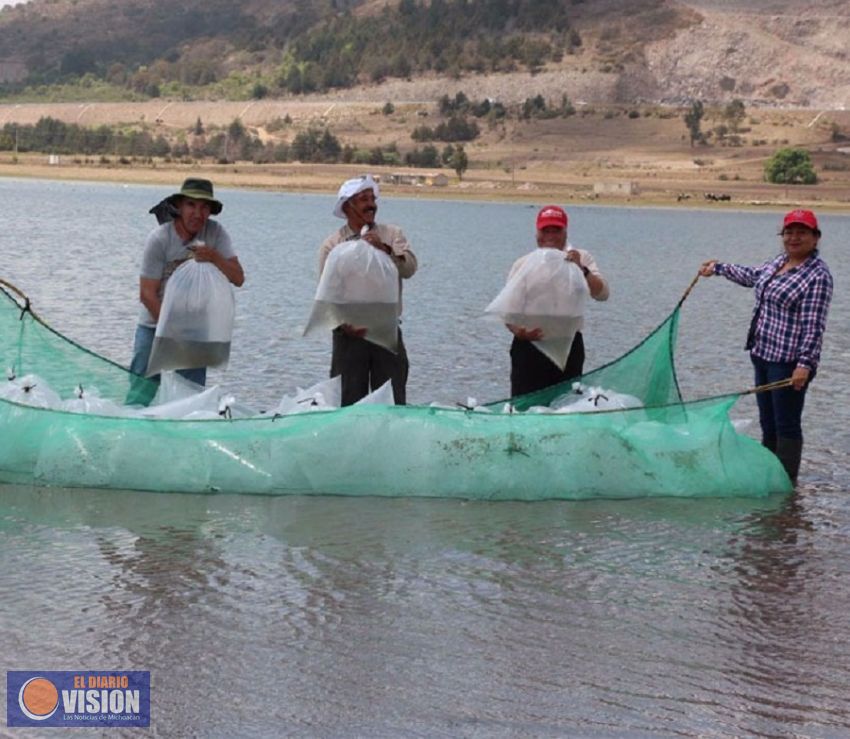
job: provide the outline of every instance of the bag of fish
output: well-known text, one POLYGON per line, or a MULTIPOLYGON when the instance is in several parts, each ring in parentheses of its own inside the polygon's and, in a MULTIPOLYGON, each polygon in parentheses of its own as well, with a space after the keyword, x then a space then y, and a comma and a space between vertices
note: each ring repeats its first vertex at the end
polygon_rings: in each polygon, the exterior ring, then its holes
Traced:
POLYGON ((167 370, 226 366, 229 359, 235 313, 235 301, 231 285, 225 276, 214 264, 190 259, 176 269, 166 285, 146 375, 151 376, 167 370))
POLYGON ((312 311, 304 331, 305 336, 323 330, 334 329, 343 324, 366 329, 365 339, 396 353, 398 346, 399 290, 398 271, 390 256, 363 240, 357 240, 336 246, 328 256, 316 292, 312 311))
POLYGON ((537 348, 563 371, 575 333, 581 330, 589 292, 586 280, 579 266, 566 259, 564 251, 547 248, 537 248, 525 257, 517 271, 508 280, 501 292, 485 309, 485 314, 498 317, 502 322, 542 331, 543 339, 533 342, 537 348))

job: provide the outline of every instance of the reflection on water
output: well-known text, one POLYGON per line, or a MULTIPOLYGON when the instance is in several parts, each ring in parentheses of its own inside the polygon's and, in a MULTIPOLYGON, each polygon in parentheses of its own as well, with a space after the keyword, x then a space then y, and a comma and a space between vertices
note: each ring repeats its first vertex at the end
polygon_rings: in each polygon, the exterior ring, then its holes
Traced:
POLYGON ((773 735, 796 731, 810 736, 850 731, 845 699, 850 681, 844 628, 850 592, 840 574, 846 567, 848 519, 828 520, 816 497, 766 500, 672 500, 533 504, 379 499, 214 497, 6 487, 0 493, 1 592, 16 594, 0 604, 6 668, 108 666, 153 670, 155 728, 170 735, 366 734, 533 735, 653 733, 773 735))
MULTIPOLYGON (((824 251, 838 282, 821 371, 807 402, 803 486, 797 497, 762 500, 661 500, 519 503, 301 497, 197 496, 0 487, 0 637, 4 669, 151 669, 154 732, 166 736, 657 736, 842 736, 850 733, 847 627, 850 593, 844 574, 850 563, 848 389, 842 381, 850 350, 847 279, 850 218, 826 214, 824 251)), ((531 247, 532 206, 383 200, 381 215, 404 226, 420 258, 420 271, 405 289, 405 335, 412 362, 410 394, 416 402, 505 396, 508 334, 477 316, 499 289, 514 258, 531 247)), ((15 217, 4 222, 3 276, 24 287, 54 327, 122 362, 128 359, 136 310, 137 266, 144 235, 154 224, 144 212, 166 192, 156 188, 0 181, 0 198, 15 217), (39 217, 48 201, 55 219, 39 217)), ((231 367, 212 379, 235 384, 240 399, 264 404, 327 373, 329 340, 298 338, 314 291, 316 245, 336 224, 328 213, 331 197, 224 191, 225 217, 249 279, 238 295, 238 322, 231 367)), ((612 298, 588 315, 588 366, 597 366, 619 355, 667 315, 704 257, 756 262, 774 250, 777 214, 604 209, 571 207, 571 241, 592 251, 612 283, 612 298)), ((687 397, 747 387, 751 370, 741 346, 753 296, 718 282, 701 283, 686 303, 681 326, 680 379, 687 397)), ((753 401, 740 401, 735 413, 755 418, 753 401)))
POLYGON ((740 635, 733 646, 737 656, 731 675, 735 678, 736 693, 756 705, 744 727, 747 734, 771 733, 777 725, 785 725, 789 733, 811 731, 811 713, 825 710, 834 716, 834 725, 846 727, 850 721, 846 701, 850 652, 844 639, 837 640, 836 624, 847 618, 840 613, 847 605, 847 594, 839 582, 839 573, 845 553, 841 548, 829 550, 841 541, 824 534, 834 527, 831 521, 818 521, 809 512, 806 498, 798 494, 790 498, 775 512, 753 517, 737 543, 736 572, 740 581, 731 589, 734 605, 730 616, 740 635))

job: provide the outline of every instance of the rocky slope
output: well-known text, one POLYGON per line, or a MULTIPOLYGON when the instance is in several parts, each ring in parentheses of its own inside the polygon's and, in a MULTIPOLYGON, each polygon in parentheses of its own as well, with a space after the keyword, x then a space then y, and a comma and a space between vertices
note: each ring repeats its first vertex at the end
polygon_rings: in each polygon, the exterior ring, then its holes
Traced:
POLYGON ((680 102, 695 98, 719 101, 741 98, 748 103, 827 109, 843 109, 850 105, 850 4, 838 0, 804 3, 781 0, 761 2, 741 0, 696 1, 687 3, 702 16, 700 21, 669 39, 649 44, 645 50, 645 65, 639 70, 659 101, 680 102))
POLYGON ((412 80, 390 80, 382 85, 338 91, 334 96, 347 100, 432 100, 442 94, 462 91, 473 97, 489 97, 511 103, 539 93, 556 101, 565 92, 572 100, 591 104, 643 102, 682 105, 696 99, 717 105, 739 98, 749 106, 850 110, 850 4, 844 0, 818 0, 804 4, 796 0, 693 0, 677 4, 674 24, 666 15, 662 31, 647 39, 652 16, 645 13, 630 16, 597 6, 598 12, 585 14, 580 28, 585 44, 581 52, 534 75, 519 73, 500 75, 468 75, 450 80, 422 76, 412 80))

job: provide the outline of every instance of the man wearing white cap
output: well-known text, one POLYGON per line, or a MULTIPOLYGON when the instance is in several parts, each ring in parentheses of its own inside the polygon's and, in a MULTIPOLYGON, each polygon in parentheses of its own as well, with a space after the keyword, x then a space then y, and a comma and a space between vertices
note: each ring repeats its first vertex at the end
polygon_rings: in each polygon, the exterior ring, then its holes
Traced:
MULTIPOLYGON (((417 271, 417 260, 402 230, 398 226, 375 223, 379 186, 371 175, 363 175, 344 182, 339 189, 333 214, 347 223, 326 239, 319 248, 319 275, 323 271, 328 255, 339 244, 360 238, 389 255, 398 270, 401 290, 401 278, 408 279, 417 271)), ((394 353, 365 339, 366 328, 344 324, 334 329, 331 368, 331 377, 342 375, 342 405, 350 405, 384 384, 387 380, 391 380, 396 404, 405 404, 408 361, 400 330, 398 338, 398 351, 394 353)))

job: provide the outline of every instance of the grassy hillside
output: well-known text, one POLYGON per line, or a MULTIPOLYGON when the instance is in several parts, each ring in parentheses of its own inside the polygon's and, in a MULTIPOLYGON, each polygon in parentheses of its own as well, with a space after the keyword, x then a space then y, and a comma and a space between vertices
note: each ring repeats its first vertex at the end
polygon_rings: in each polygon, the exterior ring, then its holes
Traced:
POLYGON ((365 0, 186 0, 179 5, 161 0, 32 0, 26 4, 4 8, 0 16, 0 95, 20 99, 142 99, 152 97, 258 99, 269 96, 318 92, 432 73, 453 77, 468 73, 496 74, 524 70, 532 73, 563 64, 567 57, 581 55, 581 65, 613 71, 636 59, 647 42, 672 33, 694 19, 670 0, 631 0, 626 4, 605 0, 404 0, 381 2, 365 0), (584 44, 584 34, 594 41, 592 50, 584 44))

